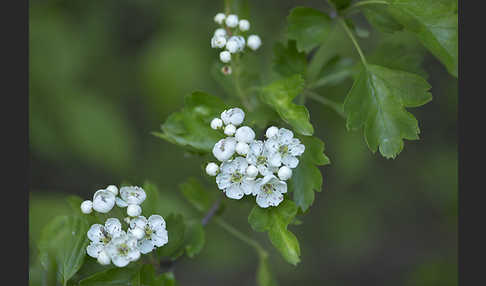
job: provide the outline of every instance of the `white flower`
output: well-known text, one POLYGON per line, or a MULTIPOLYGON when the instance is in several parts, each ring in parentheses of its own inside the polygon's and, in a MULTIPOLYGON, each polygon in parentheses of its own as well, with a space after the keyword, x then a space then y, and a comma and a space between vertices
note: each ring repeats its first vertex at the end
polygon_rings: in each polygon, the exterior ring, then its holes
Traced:
POLYGON ((219 56, 220 56, 220 60, 225 63, 228 63, 231 59, 231 53, 227 51, 222 51, 219 56))
POLYGON ((134 219, 130 223, 130 228, 129 232, 137 232, 142 229, 143 235, 138 242, 138 247, 141 253, 144 254, 151 252, 155 247, 160 247, 164 245, 168 242, 168 234, 166 228, 166 224, 163 218, 159 215, 151 215, 147 220, 144 216, 140 216, 134 219))
POLYGON ((141 255, 137 245, 137 240, 132 234, 122 233, 120 236, 113 238, 110 242, 106 247, 106 252, 110 257, 114 265, 118 267, 123 267, 127 265, 131 262, 137 260, 141 255))
POLYGON ((242 31, 248 31, 250 28, 250 24, 248 20, 242 19, 239 22, 239 29, 242 31))
POLYGON ((231 14, 226 17, 225 22, 228 27, 233 28, 237 26, 238 24, 238 16, 234 14, 231 14))
POLYGON ((93 224, 90 228, 87 233, 88 238, 91 242, 89 246, 87 246, 87 254, 94 258, 98 258, 101 251, 103 251, 108 244, 112 239, 121 235, 125 232, 121 228, 121 224, 119 220, 115 218, 110 218, 106 220, 106 221, 104 226, 100 224, 93 224))
POLYGON ((243 51, 245 46, 245 39, 241 36, 231 36, 226 43, 226 49, 231 53, 237 53, 243 51))
POLYGON ((222 24, 226 17, 225 14, 221 13, 217 13, 214 18, 214 21, 218 24, 222 24))
POLYGON ((234 135, 236 131, 236 127, 234 125, 230 124, 226 126, 224 130, 224 134, 229 135, 227 136, 231 136, 234 135))
POLYGON ((223 190, 228 198, 237 199, 241 199, 245 194, 249 194, 253 193, 256 186, 254 180, 246 176, 246 171, 248 164, 245 158, 241 157, 237 157, 233 160, 229 161, 224 161, 220 168, 220 172, 215 179, 219 189, 223 190))
POLYGON ((88 200, 86 200, 82 202, 80 206, 82 213, 86 214, 90 214, 92 211, 93 204, 92 201, 88 200))
POLYGON ((205 169, 207 174, 210 176, 216 176, 219 170, 219 166, 215 163, 213 162, 211 162, 207 164, 206 169, 205 169))
POLYGON ((215 30, 214 35, 216 37, 225 37, 226 39, 227 34, 226 30, 222 28, 219 28, 215 30))
POLYGON ((245 114, 243 110, 239 108, 231 108, 231 109, 223 111, 221 114, 221 119, 223 120, 224 124, 232 124, 236 126, 239 126, 243 121, 245 117, 245 114))
POLYGON ((114 207, 115 203, 115 195, 111 192, 107 190, 99 190, 97 191, 96 191, 93 197, 93 204, 92 208, 96 211, 102 213, 107 213, 114 207))
POLYGON ((225 37, 217 36, 213 36, 211 40, 211 47, 214 48, 224 48, 227 43, 227 42, 225 37))
POLYGON ((144 190, 140 187, 136 186, 125 186, 120 189, 120 196, 122 200, 128 204, 136 204, 138 205, 142 203, 146 198, 146 194, 144 190))
POLYGON ((261 40, 259 36, 255 35, 250 35, 248 38, 247 42, 247 46, 253 50, 257 50, 261 45, 261 40))
POLYGON ((293 137, 293 133, 289 130, 284 128, 280 128, 278 134, 272 137, 265 142, 265 145, 271 154, 270 157, 270 163, 272 166, 279 167, 283 164, 291 168, 295 168, 298 164, 299 160, 295 157, 301 155, 305 150, 305 146, 301 144, 299 139, 293 137))
POLYGON ((118 195, 118 188, 114 185, 110 185, 105 189, 113 193, 115 196, 118 195))
POLYGON ((127 212, 128 216, 133 217, 139 216, 141 214, 142 210, 140 206, 136 204, 129 204, 127 208, 127 212))
POLYGON ((263 176, 271 174, 277 170, 275 167, 272 167, 269 161, 269 153, 265 146, 264 142, 260 140, 256 140, 249 145, 250 149, 246 157, 249 164, 254 165, 259 171, 263 176))
POLYGON ((235 137, 238 142, 249 143, 250 143, 254 140, 255 136, 255 133, 252 128, 251 128, 247 126, 243 126, 241 127, 240 127, 236 130, 235 137))
POLYGON ((249 145, 246 143, 242 142, 238 142, 236 146, 236 153, 243 156, 246 155, 249 151, 249 145))
POLYGON ((214 118, 211 122, 210 124, 211 128, 215 130, 221 128, 223 125, 223 121, 219 118, 214 118))
POLYGON ((269 127, 266 131, 266 137, 269 138, 270 138, 278 134, 279 129, 277 127, 273 126, 269 127))
POLYGON ((280 169, 278 171, 278 177, 282 180, 284 181, 290 179, 292 175, 292 170, 288 167, 284 165, 285 166, 280 167, 280 169))
POLYGON ((255 178, 258 174, 259 171, 258 171, 257 167, 253 166, 254 165, 249 165, 246 170, 246 175, 251 178, 255 178))
POLYGON ((257 183, 256 194, 256 201, 259 206, 263 208, 266 208, 270 206, 278 206, 283 200, 283 193, 287 193, 287 185, 285 182, 281 181, 273 175, 269 175, 262 178, 258 179, 256 185, 257 183))
POLYGON ((215 144, 212 150, 213 155, 220 161, 225 161, 231 158, 235 152, 236 144, 236 139, 233 137, 229 137, 220 140, 215 144))
POLYGON ((98 254, 97 261, 102 265, 106 265, 110 264, 111 260, 111 259, 107 253, 105 253, 107 252, 103 250, 98 254))

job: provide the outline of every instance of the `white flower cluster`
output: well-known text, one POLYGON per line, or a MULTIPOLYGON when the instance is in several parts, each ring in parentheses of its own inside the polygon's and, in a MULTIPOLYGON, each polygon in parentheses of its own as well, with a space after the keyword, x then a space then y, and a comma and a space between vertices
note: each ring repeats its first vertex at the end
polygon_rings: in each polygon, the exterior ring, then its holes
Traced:
POLYGON ((127 265, 131 262, 139 259, 141 255, 149 253, 158 247, 165 245, 168 241, 168 235, 165 221, 161 215, 151 215, 148 219, 140 215, 142 210, 140 205, 146 198, 146 193, 142 188, 134 186, 129 186, 120 188, 120 197, 117 197, 118 193, 118 187, 111 185, 103 190, 99 190, 94 194, 93 201, 84 201, 81 205, 81 209, 83 213, 87 214, 91 213, 93 209, 98 212, 107 213, 116 205, 123 208, 127 206, 127 213, 129 216, 124 220, 128 225, 127 231, 123 230, 121 222, 116 218, 108 218, 104 225, 98 224, 93 224, 88 231, 87 235, 90 242, 86 250, 88 255, 96 259, 100 264, 105 265, 112 263, 118 267, 123 267, 127 265))
MULTIPOLYGON (((219 54, 220 59, 223 63, 227 63, 231 61, 231 55, 237 53, 243 52, 246 46, 254 51, 260 47, 262 43, 259 36, 253 34, 248 36, 246 41, 244 35, 250 28, 250 21, 243 19, 238 19, 238 16, 234 14, 225 15, 224 13, 218 13, 214 18, 215 22, 220 25, 220 28, 216 29, 211 40, 211 48, 226 49, 219 54)), ((225 74, 231 74, 231 69, 227 67, 225 74)))
POLYGON ((219 188, 231 199, 240 199, 245 195, 251 195, 256 196, 256 203, 263 208, 280 204, 283 200, 283 194, 287 192, 287 185, 285 181, 291 178, 293 168, 297 167, 299 161, 297 157, 303 154, 305 147, 293 134, 290 130, 273 126, 266 130, 266 140, 256 140, 254 130, 247 126, 239 126, 244 122, 245 112, 239 108, 232 108, 223 112, 220 118, 214 118, 211 122, 211 128, 223 130, 227 137, 220 140, 213 146, 212 154, 222 163, 219 165, 211 161, 206 167, 206 173, 211 176, 216 176, 216 182, 219 188))

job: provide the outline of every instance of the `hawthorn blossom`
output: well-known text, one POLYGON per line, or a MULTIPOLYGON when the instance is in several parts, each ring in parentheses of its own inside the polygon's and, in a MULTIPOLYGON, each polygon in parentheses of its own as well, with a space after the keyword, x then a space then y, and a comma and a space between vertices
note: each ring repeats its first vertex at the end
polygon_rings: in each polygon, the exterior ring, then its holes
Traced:
POLYGON ((246 195, 250 194, 254 192, 255 185, 255 181, 251 178, 246 175, 246 170, 248 166, 248 163, 245 158, 241 157, 237 157, 230 161, 224 161, 220 168, 220 173, 216 177, 216 182, 219 189, 223 190, 228 198, 235 199, 241 199, 246 193, 246 195))
POLYGON ((284 128, 280 128, 277 134, 271 137, 265 142, 265 146, 270 154, 270 164, 275 167, 279 167, 283 164, 290 168, 294 168, 298 165, 299 161, 296 156, 300 156, 305 150, 305 146, 301 144, 299 139, 293 137, 293 132, 289 130, 284 128))
POLYGON ((138 260, 141 255, 140 251, 137 244, 137 239, 132 234, 123 232, 122 234, 114 238, 110 242, 106 247, 106 252, 109 256, 114 265, 118 267, 123 267, 129 264, 130 262, 138 260))
POLYGON ((136 235, 138 239, 138 247, 141 253, 144 254, 151 252, 154 248, 164 246, 168 241, 168 233, 166 229, 166 224, 164 219, 159 215, 151 215, 147 220, 144 216, 140 216, 131 220, 129 233, 137 231, 143 234, 140 236, 136 235))
POLYGON ((273 175, 269 175, 262 178, 258 179, 256 183, 257 187, 255 190, 256 200, 257 204, 262 208, 266 208, 270 206, 278 206, 283 200, 283 194, 287 192, 287 185, 284 181, 280 181, 278 178, 273 175))

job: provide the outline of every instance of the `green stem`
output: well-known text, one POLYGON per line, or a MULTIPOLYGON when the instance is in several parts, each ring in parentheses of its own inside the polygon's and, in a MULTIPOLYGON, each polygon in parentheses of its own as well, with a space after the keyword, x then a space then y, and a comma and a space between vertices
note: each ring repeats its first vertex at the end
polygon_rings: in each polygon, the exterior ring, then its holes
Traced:
POLYGON ((234 58, 231 63, 233 71, 234 71, 234 83, 236 91, 237 96, 240 98, 243 104, 248 110, 252 109, 248 100, 248 99, 242 89, 240 81, 241 71, 240 66, 241 68, 240 55, 238 54, 234 54, 234 58))
POLYGON ((227 14, 229 14, 231 9, 230 10, 231 5, 231 1, 233 0, 224 0, 225 12, 227 14))
POLYGON ((368 1, 363 1, 357 2, 347 8, 346 10, 350 10, 358 7, 363 6, 374 4, 381 4, 386 5, 390 4, 386 1, 382 0, 366 0, 368 1))
POLYGON ((307 90, 305 93, 307 94, 308 98, 310 98, 325 106, 327 106, 334 110, 339 115, 344 118, 346 118, 343 108, 343 105, 335 102, 319 95, 317 93, 307 90))
POLYGON ((214 221, 220 226, 235 237, 252 247, 256 250, 259 255, 265 256, 269 255, 267 253, 260 244, 256 241, 250 238, 229 224, 221 218, 215 218, 214 221))
POLYGON ((338 18, 338 22, 342 25, 345 31, 353 43, 365 67, 367 66, 367 62, 365 57, 355 37, 343 19, 342 17, 338 18))

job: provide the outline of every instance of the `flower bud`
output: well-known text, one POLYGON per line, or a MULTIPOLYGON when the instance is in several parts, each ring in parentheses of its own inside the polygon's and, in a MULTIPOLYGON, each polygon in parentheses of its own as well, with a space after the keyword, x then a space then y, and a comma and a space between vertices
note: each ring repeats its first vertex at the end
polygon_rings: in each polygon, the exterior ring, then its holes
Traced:
POLYGON ((257 50, 261 45, 261 40, 259 36, 255 35, 250 35, 248 38, 247 42, 247 46, 251 49, 253 50, 257 50))
POLYGON ((225 63, 226 63, 230 62, 231 58, 231 53, 228 51, 222 51, 219 56, 220 56, 220 60, 225 63))
POLYGON ((255 137, 255 133, 252 128, 251 128, 247 126, 242 126, 237 129, 235 135, 236 140, 239 142, 249 143, 253 141, 255 137))
POLYGON ((214 48, 223 48, 227 44, 226 39, 225 37, 217 36, 213 36, 211 40, 211 47, 214 48))
POLYGON ((225 14, 221 13, 217 13, 214 18, 214 21, 218 24, 222 24, 226 17, 225 14))
POLYGON ((253 166, 254 165, 249 165, 246 170, 246 172, 247 176, 251 178, 255 178, 258 174, 258 170, 257 167, 253 166))
POLYGON ((231 14, 227 16, 225 20, 225 23, 228 27, 233 28, 237 26, 238 24, 238 16, 234 14, 231 14))
POLYGON ((225 161, 231 158, 233 155, 235 151, 236 145, 236 139, 232 137, 228 137, 220 140, 215 144, 212 150, 213 155, 220 161, 225 161))
POLYGON ((224 124, 231 124, 235 126, 236 126, 240 125, 243 121, 245 117, 245 114, 243 110, 239 108, 231 108, 231 109, 223 111, 221 114, 221 119, 223 120, 224 124))
POLYGON ((131 217, 135 217, 140 215, 142 211, 142 210, 140 206, 136 204, 129 204, 127 208, 127 214, 131 217))
POLYGON ((284 181, 289 179, 292 175, 292 171, 289 167, 285 166, 282 166, 278 171, 278 177, 282 180, 284 181))
POLYGON ((243 19, 239 21, 239 29, 242 31, 248 31, 250 28, 250 24, 248 20, 243 19))
POLYGON ((225 66, 227 65, 223 66, 221 70, 224 75, 230 75, 232 73, 232 69, 231 66, 225 66))
POLYGON ((216 130, 222 127, 223 125, 223 121, 219 118, 215 118, 211 121, 210 125, 212 129, 216 130))
POLYGON ((110 185, 105 189, 107 190, 114 194, 115 196, 118 195, 118 188, 114 185, 110 185))
POLYGON ((107 213, 114 207, 115 203, 115 195, 111 192, 107 190, 99 190, 94 194, 93 201, 93 209, 98 212, 103 213, 107 213))
POLYGON ((80 207, 82 212, 82 213, 86 214, 90 214, 92 211, 93 204, 92 201, 88 200, 86 200, 82 202, 80 207))
POLYGON ((269 127, 266 131, 266 137, 269 138, 270 138, 278 134, 278 130, 280 129, 276 128, 278 127, 273 126, 269 127))
POLYGON ((226 135, 230 136, 234 135, 236 131, 236 127, 234 125, 230 124, 225 127, 224 132, 226 135))
POLYGON ((226 37, 227 33, 225 29, 221 28, 219 28, 215 30, 214 35, 216 37, 226 37))
POLYGON ((236 152, 240 155, 244 155, 248 154, 249 150, 249 145, 246 143, 242 142, 238 142, 236 146, 236 152))
POLYGON ((216 176, 219 170, 219 166, 215 163, 213 162, 211 162, 207 164, 206 169, 205 169, 207 174, 210 176, 216 176))

